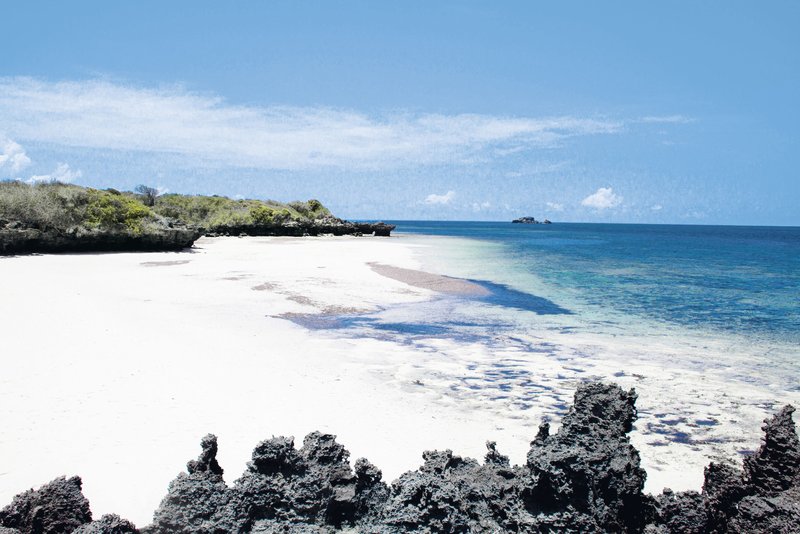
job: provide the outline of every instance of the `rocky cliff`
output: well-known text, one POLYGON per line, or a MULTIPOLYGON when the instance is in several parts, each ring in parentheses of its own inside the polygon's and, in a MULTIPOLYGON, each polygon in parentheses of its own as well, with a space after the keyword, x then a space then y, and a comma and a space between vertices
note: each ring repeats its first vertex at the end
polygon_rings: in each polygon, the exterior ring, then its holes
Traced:
POLYGON ((339 532, 384 533, 420 532, 437 533, 606 533, 800 533, 800 448, 790 405, 764 423, 765 438, 759 450, 742 465, 711 463, 706 470, 702 492, 674 492, 666 490, 655 498, 641 493, 646 475, 628 435, 636 418, 636 393, 601 383, 587 383, 579 388, 558 432, 552 435, 547 424, 541 426, 523 466, 512 466, 490 441, 483 463, 454 455, 451 450, 424 452, 422 465, 387 486, 379 469, 363 458, 350 465, 348 451, 329 434, 309 433, 298 450, 292 438, 278 437, 257 444, 245 473, 229 486, 216 459, 217 439, 211 434, 201 440, 201 454, 171 483, 151 525, 138 530, 130 523, 112 514, 93 521, 78 477, 57 479, 35 491, 19 494, 0 514, 0 534, 23 533, 239 533, 328 533, 339 532))
POLYGON ((18 221, 8 221, 0 220, 0 255, 33 253, 70 252, 139 251, 160 251, 179 250, 191 247, 202 233, 195 228, 171 222, 149 225, 146 231, 136 232, 114 229, 88 229, 76 227, 65 229, 41 227, 18 221))

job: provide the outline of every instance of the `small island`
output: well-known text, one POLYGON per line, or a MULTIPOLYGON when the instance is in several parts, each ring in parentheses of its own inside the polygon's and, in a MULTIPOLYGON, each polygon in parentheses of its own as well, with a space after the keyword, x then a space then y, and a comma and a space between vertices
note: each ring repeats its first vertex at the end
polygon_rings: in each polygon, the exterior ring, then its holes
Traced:
POLYGON ((0 182, 0 255, 46 252, 151 251, 181 250, 190 247, 200 236, 266 236, 371 235, 388 237, 395 226, 382 223, 358 223, 337 218, 316 199, 283 203, 271 200, 233 199, 222 196, 168 194, 160 195, 155 188, 140 186, 133 192, 122 192, 111 188, 103 190, 62 183, 29 184, 17 181, 0 182))
POLYGON ((525 224, 553 224, 547 218, 542 221, 537 221, 534 217, 530 216, 525 216, 512 220, 512 223, 525 224))

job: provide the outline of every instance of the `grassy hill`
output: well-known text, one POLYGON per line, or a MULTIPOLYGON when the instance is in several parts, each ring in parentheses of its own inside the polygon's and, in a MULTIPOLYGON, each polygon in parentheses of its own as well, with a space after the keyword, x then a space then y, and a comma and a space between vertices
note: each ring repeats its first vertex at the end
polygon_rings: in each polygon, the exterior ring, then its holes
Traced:
POLYGON ((0 253, 82 250, 150 250, 180 249, 190 246, 201 235, 316 235, 327 233, 339 235, 369 233, 386 236, 395 227, 381 224, 352 223, 336 218, 317 200, 282 203, 270 200, 234 199, 221 196, 209 196, 170 194, 158 196, 153 188, 139 187, 139 193, 97 189, 62 183, 29 184, 16 181, 0 182, 0 253))

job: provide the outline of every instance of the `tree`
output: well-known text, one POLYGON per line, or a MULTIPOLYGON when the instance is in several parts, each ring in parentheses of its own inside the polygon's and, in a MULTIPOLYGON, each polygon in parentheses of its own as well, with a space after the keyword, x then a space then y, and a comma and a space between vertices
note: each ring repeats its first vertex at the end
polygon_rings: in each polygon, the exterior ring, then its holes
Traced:
POLYGON ((158 189, 144 185, 139 185, 135 188, 135 192, 142 196, 143 203, 147 206, 151 207, 155 205, 155 201, 159 194, 158 189))

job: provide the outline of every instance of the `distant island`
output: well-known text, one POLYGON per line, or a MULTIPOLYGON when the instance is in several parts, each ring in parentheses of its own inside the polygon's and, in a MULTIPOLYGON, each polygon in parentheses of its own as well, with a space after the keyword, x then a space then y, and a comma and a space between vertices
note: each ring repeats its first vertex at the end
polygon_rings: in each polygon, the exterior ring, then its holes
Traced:
POLYGON ((161 196, 155 188, 138 186, 135 192, 122 192, 111 188, 103 190, 62 183, 29 184, 17 181, 0 182, 0 255, 41 252, 178 250, 190 247, 201 236, 271 236, 364 235, 389 236, 395 226, 382 223, 356 223, 337 218, 316 199, 284 203, 270 200, 236 199, 220 196, 165 194, 161 196))
POLYGON ((512 223, 529 224, 553 224, 547 218, 542 221, 538 221, 533 217, 529 216, 525 216, 512 220, 512 223))

